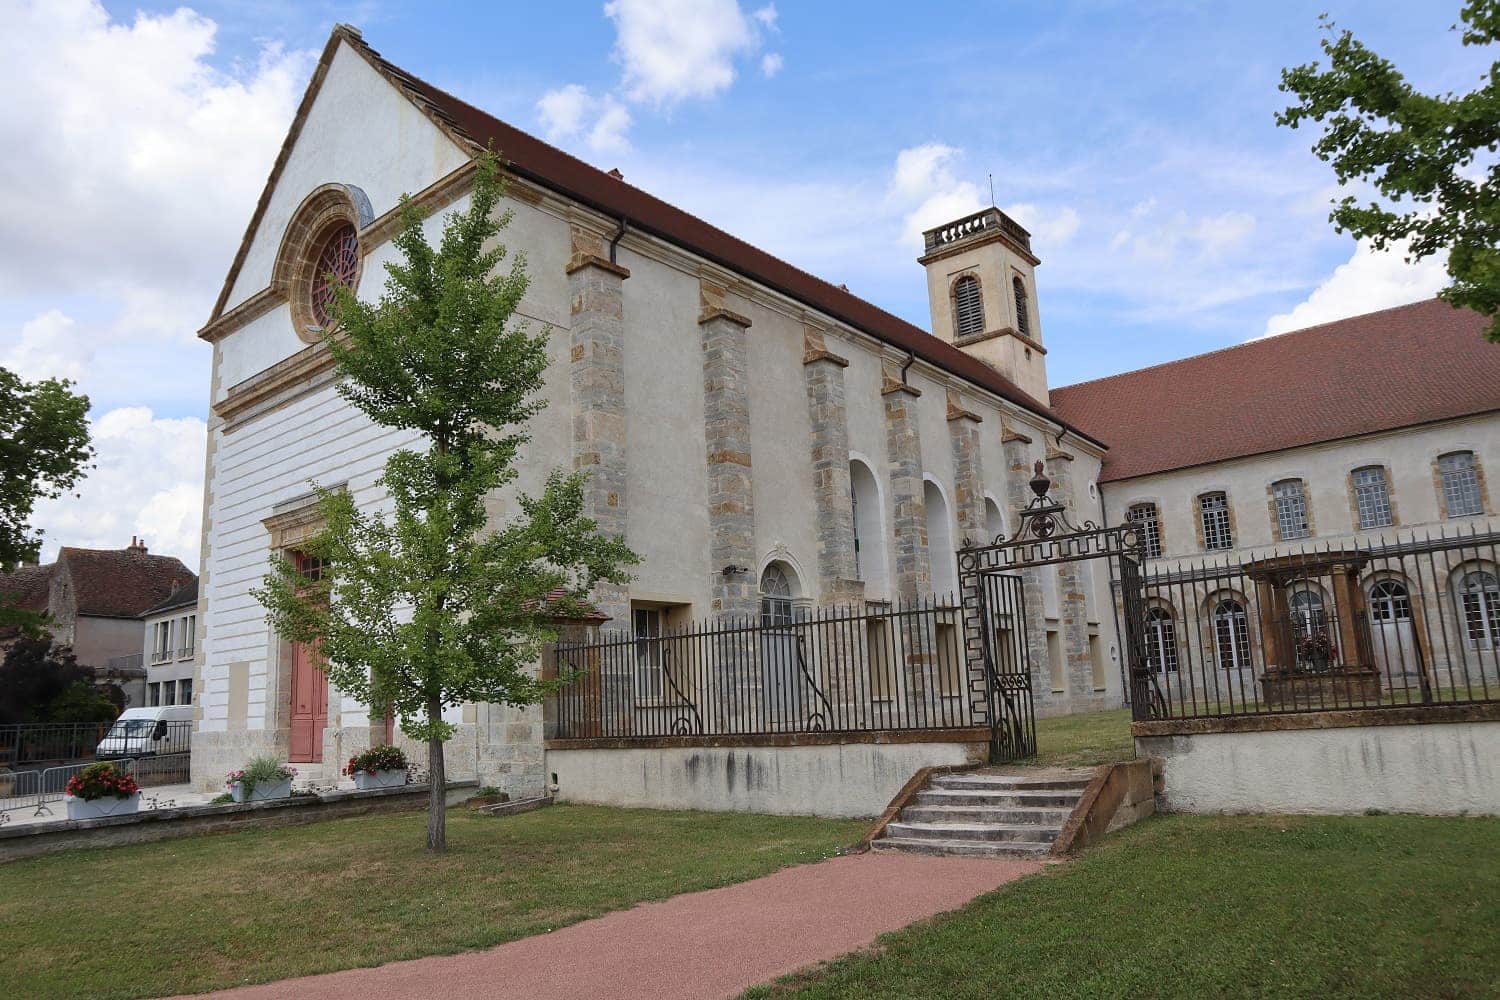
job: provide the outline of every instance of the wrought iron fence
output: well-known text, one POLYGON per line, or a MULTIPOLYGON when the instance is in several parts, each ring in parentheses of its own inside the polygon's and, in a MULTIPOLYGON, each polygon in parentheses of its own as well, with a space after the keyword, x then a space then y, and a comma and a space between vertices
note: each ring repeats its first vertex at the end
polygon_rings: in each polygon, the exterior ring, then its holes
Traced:
POLYGON ((1135 718, 1149 720, 1500 701, 1500 533, 1474 531, 1421 538, 1413 534, 1388 543, 1359 540, 1287 549, 1243 562, 1229 560, 1177 561, 1143 577, 1143 613, 1129 616, 1127 640, 1137 647, 1130 694, 1135 718))
POLYGON ((965 654, 961 608, 953 601, 926 600, 907 604, 818 609, 784 622, 732 617, 690 624, 649 636, 609 630, 581 641, 556 643, 548 658, 548 669, 573 678, 549 703, 549 734, 555 738, 654 738, 672 736, 749 736, 798 733, 960 729, 987 725, 983 707, 970 704, 971 672, 965 654))
POLYGON ((130 757, 159 756, 188 753, 190 746, 192 721, 121 719, 106 723, 20 724, 0 725, 0 767, 16 768, 41 762, 65 762, 130 757))

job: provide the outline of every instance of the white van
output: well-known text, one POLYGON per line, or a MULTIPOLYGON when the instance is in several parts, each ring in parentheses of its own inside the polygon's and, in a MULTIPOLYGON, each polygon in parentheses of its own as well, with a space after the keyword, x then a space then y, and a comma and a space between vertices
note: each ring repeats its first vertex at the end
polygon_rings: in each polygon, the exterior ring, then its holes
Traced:
POLYGON ((193 709, 191 705, 176 705, 131 708, 122 713, 96 747, 96 759, 134 758, 188 752, 192 725, 193 709))

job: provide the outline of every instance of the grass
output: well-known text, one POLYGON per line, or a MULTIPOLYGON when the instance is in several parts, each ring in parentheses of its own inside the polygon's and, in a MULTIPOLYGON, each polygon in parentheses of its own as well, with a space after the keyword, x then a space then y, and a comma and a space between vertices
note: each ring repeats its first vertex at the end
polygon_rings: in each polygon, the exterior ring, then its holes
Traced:
POLYGON ((1130 729, 1130 709, 1048 717, 1036 720, 1038 755, 1033 763, 1043 766, 1081 767, 1134 759, 1135 754, 1130 729))
POLYGON ((1395 816, 1337 817, 1168 817, 1154 819, 1123 832, 1080 858, 983 897, 958 912, 885 936, 876 949, 747 993, 747 997, 813 1000, 838 998, 1149 997, 1275 996, 1280 997, 1468 997, 1500 994, 1500 820, 1395 816))
POLYGON ((422 849, 426 812, 389 814, 41 857, 0 866, 0 974, 7 996, 135 997, 197 991, 491 946, 645 901, 760 877, 783 866, 823 858, 863 835, 868 821, 558 806, 513 817, 490 817, 455 808, 448 815, 449 852, 431 857, 422 849))

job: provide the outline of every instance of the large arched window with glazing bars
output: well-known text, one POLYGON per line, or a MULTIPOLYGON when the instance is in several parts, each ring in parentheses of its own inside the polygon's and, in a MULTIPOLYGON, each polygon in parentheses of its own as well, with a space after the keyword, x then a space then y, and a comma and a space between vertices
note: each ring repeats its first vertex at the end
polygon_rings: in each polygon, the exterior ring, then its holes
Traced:
POLYGON ((984 333, 985 325, 980 284, 977 278, 966 275, 958 279, 953 285, 954 316, 957 336, 962 337, 984 333))

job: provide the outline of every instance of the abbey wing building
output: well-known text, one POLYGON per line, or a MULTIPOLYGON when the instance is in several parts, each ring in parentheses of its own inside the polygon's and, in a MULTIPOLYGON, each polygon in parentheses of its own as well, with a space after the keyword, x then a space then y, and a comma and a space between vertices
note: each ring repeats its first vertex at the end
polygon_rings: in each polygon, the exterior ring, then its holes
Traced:
MULTIPOLYGON (((413 442, 373 425, 336 396, 333 363, 320 343, 331 272, 371 301, 379 295, 404 193, 425 209, 434 235, 444 212, 465 206, 476 155, 491 147, 503 157, 513 221, 501 239, 526 255, 532 285, 518 312, 533 325, 553 327, 546 408, 536 417, 518 490, 534 492, 555 467, 588 472, 590 514, 644 557, 632 583, 597 595, 600 616, 642 638, 729 615, 789 621, 829 606, 900 609, 904 602, 949 600, 960 588, 957 548, 1012 532, 1038 462, 1074 520, 1117 524, 1155 505, 1154 555, 1268 543, 1284 481, 1298 480, 1318 532, 1376 530, 1351 523, 1371 502, 1370 469, 1384 469, 1391 525, 1494 513, 1482 473, 1499 461, 1500 367, 1464 346, 1479 324, 1436 303, 1414 307, 1413 322, 1436 331, 1430 353, 1399 359, 1418 367, 1452 353, 1455 368, 1481 366, 1461 404, 1405 407, 1377 419, 1313 379, 1297 390, 1306 410, 1338 410, 1302 435, 1284 428, 1289 415, 1234 396, 1233 363, 1206 386, 1191 365, 1138 390, 1120 382, 1128 409, 1098 383, 1051 392, 1034 271, 1040 262, 1026 230, 994 207, 927 232, 923 257, 933 319, 929 333, 489 116, 382 59, 353 28, 339 27, 329 40, 201 338, 214 348, 195 685, 194 782, 207 787, 250 755, 273 752, 330 777, 353 751, 394 737, 394 725, 328 686, 310 653, 273 635, 252 595, 275 552, 293 553, 318 526, 309 484, 343 488, 372 510, 386 502, 374 484, 389 453, 413 442), (1205 393, 1235 402, 1204 447, 1190 403, 1205 393), (1224 520, 1200 513, 1209 494, 1225 497, 1224 520)), ((1086 564, 1028 570, 1026 634, 1035 705, 1042 714, 1119 706, 1127 695, 1116 600, 1104 569, 1086 564)), ((543 712, 470 704, 454 710, 453 772, 523 793, 545 785, 543 712)), ((1341 347, 1316 357, 1326 380, 1350 360, 1341 347)), ((515 497, 494 496, 491 516, 503 519, 515 497)), ((1277 338, 1288 347, 1316 333, 1277 338)), ((1436 376, 1423 391, 1447 394, 1436 376)))

